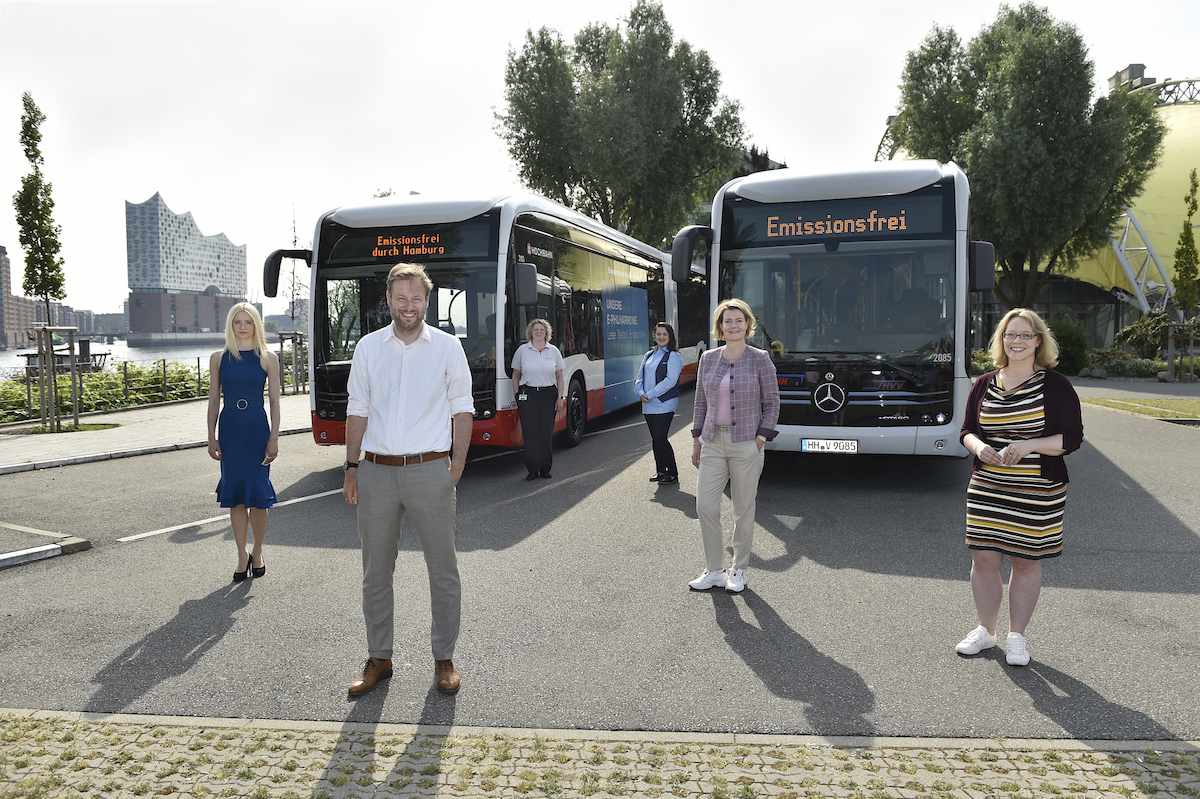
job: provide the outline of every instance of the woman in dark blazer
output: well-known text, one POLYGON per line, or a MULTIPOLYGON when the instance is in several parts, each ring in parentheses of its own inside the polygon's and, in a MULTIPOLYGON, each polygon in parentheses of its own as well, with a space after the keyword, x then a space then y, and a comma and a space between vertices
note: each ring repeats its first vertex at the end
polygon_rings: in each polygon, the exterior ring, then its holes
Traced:
POLYGON ((967 543, 972 559, 970 582, 979 624, 955 648, 962 655, 973 655, 997 645, 997 623, 1005 592, 1000 569, 1007 554, 1011 564, 1008 594, 1009 619, 1005 661, 1022 667, 1031 661, 1024 634, 1040 596, 1042 561, 1061 555, 1067 475, 1064 456, 1082 446, 1083 429, 1079 399, 1068 378, 1053 370, 1059 350, 1050 329, 1034 311, 1017 308, 1004 315, 990 341, 991 356, 998 369, 978 377, 969 396, 960 439, 976 459, 967 494, 967 543))

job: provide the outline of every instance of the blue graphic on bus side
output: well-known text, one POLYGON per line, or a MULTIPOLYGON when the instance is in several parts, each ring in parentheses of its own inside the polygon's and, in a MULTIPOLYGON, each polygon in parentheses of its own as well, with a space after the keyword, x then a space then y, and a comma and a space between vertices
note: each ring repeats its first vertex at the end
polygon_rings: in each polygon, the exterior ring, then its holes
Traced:
POLYGON ((602 286, 605 379, 605 410, 638 403, 634 389, 636 373, 649 342, 648 323, 648 303, 646 289, 606 282, 602 286))

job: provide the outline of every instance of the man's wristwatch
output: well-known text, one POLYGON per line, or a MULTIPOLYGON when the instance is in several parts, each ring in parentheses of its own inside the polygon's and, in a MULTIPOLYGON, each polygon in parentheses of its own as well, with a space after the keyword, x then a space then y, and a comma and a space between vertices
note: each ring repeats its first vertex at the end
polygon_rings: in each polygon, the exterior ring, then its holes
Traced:
POLYGON ((347 471, 352 468, 357 468, 359 464, 358 462, 351 462, 347 460, 344 463, 344 471, 347 471))

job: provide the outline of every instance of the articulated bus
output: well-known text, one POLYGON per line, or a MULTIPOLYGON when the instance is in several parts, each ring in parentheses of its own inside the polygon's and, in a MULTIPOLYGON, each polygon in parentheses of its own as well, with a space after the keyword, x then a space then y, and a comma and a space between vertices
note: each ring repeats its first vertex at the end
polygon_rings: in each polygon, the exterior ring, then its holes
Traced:
MULTIPOLYGON (((360 337, 392 322, 385 295, 387 271, 399 261, 423 264, 434 284, 425 322, 459 337, 472 370, 475 411, 472 444, 507 447, 523 443, 511 382, 511 358, 524 339, 528 320, 547 318, 564 359, 568 399, 554 426, 569 446, 580 443, 587 420, 638 402, 633 385, 642 355, 651 345, 653 324, 663 320, 678 325, 680 297, 688 307, 690 341, 700 342, 707 310, 707 284, 697 270, 686 270, 680 292, 664 267, 670 256, 543 197, 520 194, 472 200, 440 200, 418 195, 329 211, 317 221, 312 250, 277 250, 267 258, 264 268, 264 293, 275 297, 282 258, 304 259, 311 266, 309 367, 314 440, 322 445, 344 444, 348 378, 353 352, 360 337)), ((688 377, 694 377, 697 347, 682 348, 688 377)))
POLYGON ((782 398, 777 437, 767 448, 810 453, 908 454, 967 456, 957 439, 970 386, 969 363, 970 292, 988 290, 994 286, 994 249, 990 243, 968 241, 969 184, 958 166, 930 161, 882 161, 849 171, 775 170, 735 179, 719 189, 713 204, 711 227, 693 226, 682 230, 673 242, 672 269, 685 269, 707 245, 707 259, 715 266, 710 283, 710 307, 731 296, 747 301, 758 320, 758 329, 750 343, 772 353, 782 398))

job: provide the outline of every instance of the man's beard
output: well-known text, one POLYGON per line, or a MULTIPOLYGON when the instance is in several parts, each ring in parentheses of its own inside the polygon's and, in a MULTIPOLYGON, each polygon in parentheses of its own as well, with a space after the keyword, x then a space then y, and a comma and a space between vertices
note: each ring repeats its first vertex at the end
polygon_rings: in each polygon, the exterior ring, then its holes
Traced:
POLYGON ((402 317, 399 312, 392 310, 392 318, 397 329, 403 332, 412 332, 420 330, 423 320, 422 316, 418 315, 411 321, 402 317))

